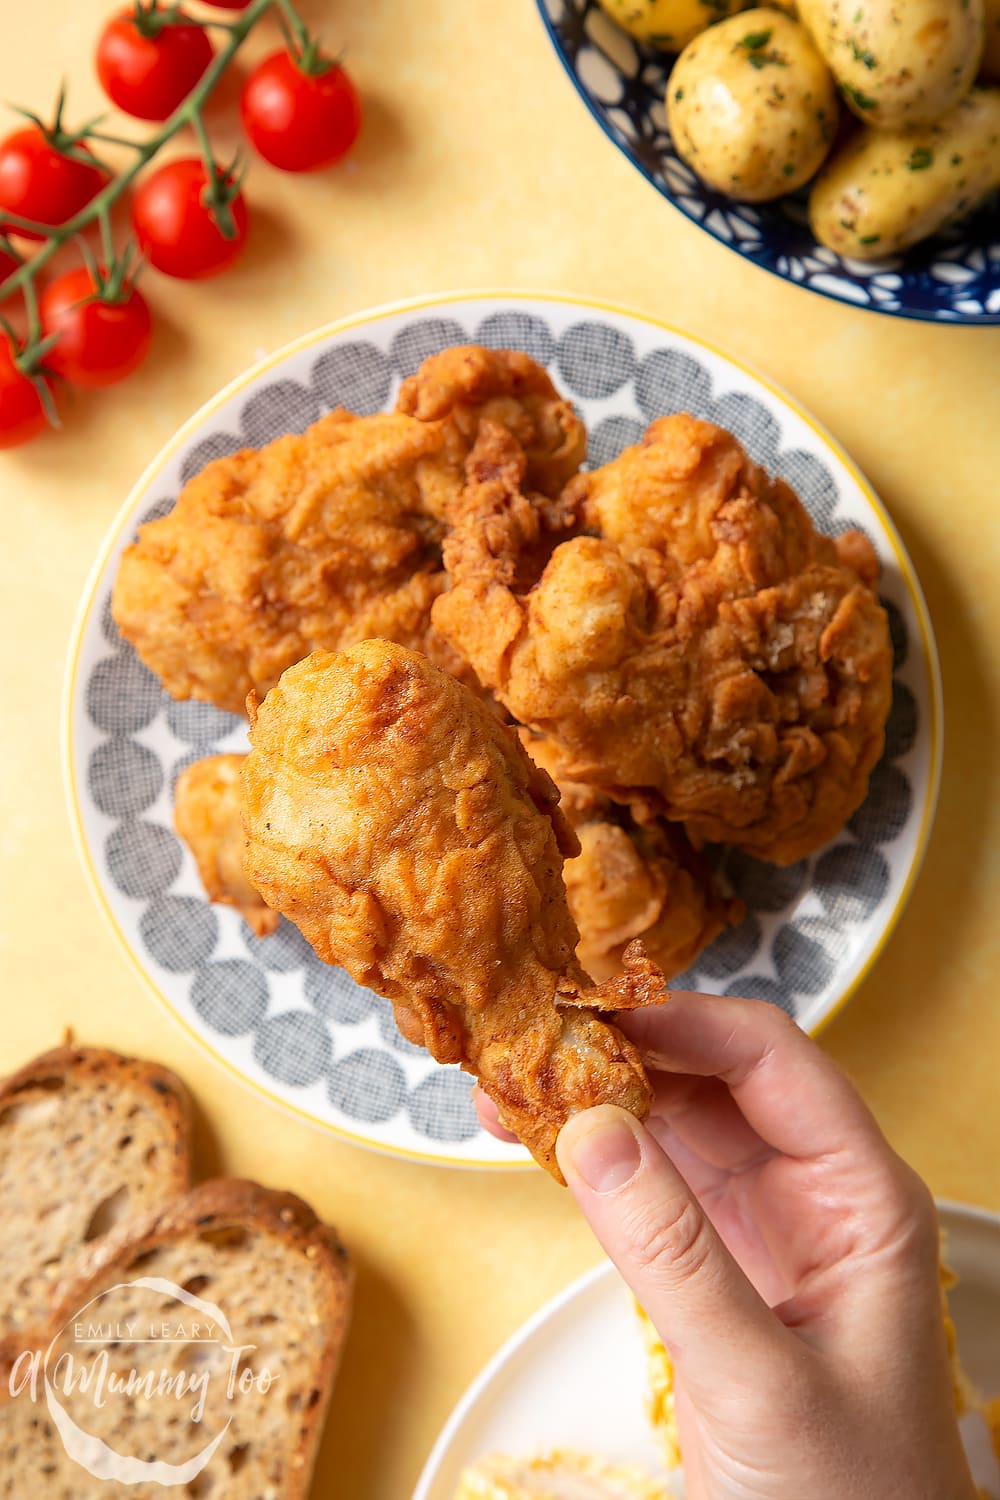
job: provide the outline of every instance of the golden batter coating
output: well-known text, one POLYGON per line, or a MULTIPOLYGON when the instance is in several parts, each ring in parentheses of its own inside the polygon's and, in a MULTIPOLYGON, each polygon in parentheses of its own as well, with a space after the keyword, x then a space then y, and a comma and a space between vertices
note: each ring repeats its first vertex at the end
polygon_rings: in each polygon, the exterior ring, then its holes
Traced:
POLYGON ((833 539, 818 534, 790 487, 753 464, 731 433, 683 414, 659 419, 612 463, 572 480, 562 496, 562 510, 586 533, 555 541, 539 577, 527 564, 545 530, 567 523, 522 493, 523 465, 507 432, 485 422, 467 465, 470 482, 448 512, 453 527, 443 554, 452 585, 434 604, 433 622, 517 720, 556 740, 571 776, 616 800, 655 799, 664 816, 684 824, 693 843, 728 842, 776 864, 793 863, 831 839, 864 798, 870 773, 882 753, 891 689, 891 647, 886 617, 873 591, 878 566, 871 546, 859 532, 833 539))
POLYGON ((571 403, 561 398, 544 369, 526 354, 512 350, 494 350, 474 345, 451 347, 424 361, 417 373, 402 383, 396 409, 425 421, 445 421, 459 433, 467 449, 473 446, 482 420, 494 421, 509 431, 525 454, 527 482, 531 489, 553 498, 576 472, 586 455, 587 434, 571 403))
POLYGON ((111 606, 120 631, 175 698, 195 697, 241 713, 250 690, 265 693, 285 668, 312 651, 381 634, 435 652, 429 619, 431 603, 446 583, 440 564, 441 513, 460 483, 464 445, 444 424, 427 424, 396 414, 357 418, 338 410, 299 434, 213 461, 185 486, 172 513, 140 528, 139 539, 122 554, 111 606))
POLYGON ((241 713, 249 690, 264 695, 285 668, 316 649, 338 649, 368 637, 384 637, 423 651, 444 668, 473 681, 471 672, 431 626, 431 604, 447 583, 440 556, 444 514, 464 482, 463 463, 484 416, 507 423, 525 448, 538 483, 556 493, 578 467, 587 445, 584 428, 541 368, 525 354, 463 346, 430 358, 401 388, 398 411, 358 418, 338 409, 300 434, 215 460, 185 486, 171 514, 140 527, 138 540, 124 552, 114 586, 112 612, 121 632, 174 698, 199 698, 241 713))
POLYGON ((187 767, 177 778, 174 799, 174 821, 177 832, 191 850, 209 901, 236 907, 258 938, 275 932, 279 918, 264 902, 242 869, 245 841, 241 818, 241 774, 245 755, 229 753, 207 757, 187 767))
POLYGON ((580 840, 580 855, 567 859, 563 872, 570 912, 581 934, 576 956, 588 974, 598 980, 620 973, 626 948, 636 938, 667 980, 691 966, 701 951, 725 928, 744 919, 744 903, 726 896, 716 883, 703 856, 692 848, 682 828, 656 817, 640 804, 624 807, 570 777, 554 743, 522 729, 519 736, 533 761, 550 773, 560 792, 560 806, 580 840))
POLYGON ((316 653, 289 670, 251 715, 251 751, 243 774, 247 873, 268 903, 295 921, 321 958, 392 1000, 403 1035, 426 1046, 440 1062, 457 1062, 476 1075, 499 1107, 501 1118, 558 1179, 554 1146, 560 1127, 578 1110, 607 1101, 645 1117, 652 1096, 635 1048, 594 1011, 623 1009, 664 997, 662 977, 636 944, 625 954, 623 975, 595 987, 574 958, 578 935, 567 908, 561 873, 563 854, 577 851, 576 839, 557 810, 555 786, 530 761, 515 737, 474 694, 415 652, 372 639, 341 653, 316 653))

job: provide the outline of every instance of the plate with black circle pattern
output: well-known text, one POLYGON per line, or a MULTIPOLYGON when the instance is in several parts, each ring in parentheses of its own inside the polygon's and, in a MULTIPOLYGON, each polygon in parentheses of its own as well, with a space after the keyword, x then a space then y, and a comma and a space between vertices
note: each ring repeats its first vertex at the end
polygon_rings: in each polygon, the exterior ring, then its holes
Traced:
POLYGON ((436 1163, 493 1167, 525 1164, 527 1154, 479 1130, 470 1096, 471 1079, 455 1067, 441 1067, 398 1034, 388 1003, 317 959, 295 928, 284 920, 273 937, 255 938, 235 910, 207 904, 192 859, 173 831, 172 788, 180 769, 205 755, 246 747, 245 722, 205 704, 173 701, 118 634, 109 611, 117 560, 139 524, 169 511, 184 483, 211 459, 301 429, 338 404, 363 415, 390 407, 399 383, 431 352, 464 341, 523 349, 544 364, 588 424, 590 464, 607 462, 662 413, 687 409, 733 430, 755 460, 792 483, 822 531, 860 526, 877 547, 895 651, 894 695, 885 756, 873 775, 868 799, 830 846, 788 870, 723 853, 722 868, 749 910, 745 922, 716 941, 679 983, 711 991, 749 994, 782 1006, 813 1032, 851 995, 883 947, 912 887, 931 826, 940 764, 942 717, 937 652, 919 584, 893 525, 863 476, 824 430, 785 394, 720 352, 654 320, 573 298, 478 293, 375 309, 307 335, 239 377, 186 423, 143 474, 111 530, 86 588, 70 653, 64 716, 65 768, 71 815, 84 864, 100 904, 136 968, 168 1011, 219 1061, 259 1093, 331 1132, 377 1149, 436 1163))

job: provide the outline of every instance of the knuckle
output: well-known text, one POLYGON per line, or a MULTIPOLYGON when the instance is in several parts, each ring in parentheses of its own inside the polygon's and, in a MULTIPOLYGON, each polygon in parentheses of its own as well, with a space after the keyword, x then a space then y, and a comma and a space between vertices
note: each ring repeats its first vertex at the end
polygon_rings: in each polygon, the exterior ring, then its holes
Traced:
POLYGON ((761 1024, 766 1040, 766 1053, 782 1055, 789 1047, 797 1046, 804 1039, 804 1033, 795 1019, 785 1011, 774 1005, 766 1005, 761 1024))
POLYGON ((650 1214, 635 1225, 632 1238, 634 1253, 641 1268, 658 1275, 668 1270, 671 1281, 688 1280, 699 1275, 704 1269, 711 1251, 711 1234, 706 1217, 698 1204, 690 1199, 680 1201, 671 1211, 654 1216, 650 1214))
POLYGON ((752 1055, 740 1066, 737 1082, 746 1083, 752 1075, 761 1073, 776 1061, 781 1065, 804 1044, 812 1046, 796 1022, 789 1014, 775 1006, 756 1000, 748 1000, 742 1003, 748 1007, 747 1018, 752 1029, 752 1055))
POLYGON ((930 1188, 914 1169, 904 1162, 900 1162, 896 1189, 901 1210, 909 1220, 916 1234, 923 1240, 938 1242, 938 1219, 936 1206, 930 1188))
POLYGON ((930 1230, 936 1225, 936 1210, 933 1197, 927 1185, 915 1170, 901 1158, 893 1153, 888 1166, 884 1188, 886 1205, 917 1228, 924 1231, 930 1230))
POLYGON ((872 1222, 878 1248, 889 1252, 891 1263, 902 1265, 920 1276, 936 1276, 940 1252, 940 1231, 936 1206, 931 1191, 916 1171, 899 1158, 895 1158, 879 1184, 878 1211, 872 1222))

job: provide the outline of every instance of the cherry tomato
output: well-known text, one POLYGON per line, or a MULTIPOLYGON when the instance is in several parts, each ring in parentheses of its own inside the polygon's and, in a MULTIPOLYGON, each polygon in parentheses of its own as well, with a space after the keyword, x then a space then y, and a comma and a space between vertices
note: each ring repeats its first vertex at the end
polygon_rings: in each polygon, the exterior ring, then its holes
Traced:
MULTIPOLYGON (((99 167, 63 155, 52 145, 38 126, 33 124, 11 133, 0 142, 0 231, 3 227, 4 211, 51 226, 61 225, 78 213, 108 181, 105 172, 99 167)), ((44 236, 10 226, 9 232, 31 239, 40 239, 44 236)))
POLYGON ((315 170, 338 162, 354 144, 361 126, 361 100, 344 68, 331 62, 322 72, 310 71, 285 50, 272 54, 253 69, 246 81, 241 95, 241 114, 244 128, 253 147, 266 161, 287 172, 301 172, 315 170))
POLYGON ((46 428, 48 421, 39 392, 33 380, 16 367, 16 351, 7 335, 0 333, 0 449, 14 447, 29 441, 46 428))
POLYGON ((150 31, 148 22, 138 19, 134 11, 125 11, 109 20, 100 36, 96 57, 97 73, 104 91, 115 105, 131 116, 147 120, 161 121, 166 119, 192 90, 212 60, 215 51, 206 31, 194 24, 167 24, 150 31))
POLYGON ((217 224, 207 201, 208 176, 203 162, 197 158, 184 158, 169 162, 140 181, 132 202, 132 222, 141 249, 151 264, 163 273, 182 279, 199 279, 211 276, 225 269, 237 258, 246 240, 248 219, 246 204, 241 193, 237 193, 228 205, 237 231, 232 238, 226 238, 217 224))
POLYGON ((137 370, 148 352, 152 334, 152 321, 147 303, 139 291, 126 282, 120 301, 101 300, 90 268, 81 267, 61 275, 45 288, 38 303, 44 335, 59 334, 59 338, 45 356, 45 367, 79 388, 95 388, 112 384, 137 370))

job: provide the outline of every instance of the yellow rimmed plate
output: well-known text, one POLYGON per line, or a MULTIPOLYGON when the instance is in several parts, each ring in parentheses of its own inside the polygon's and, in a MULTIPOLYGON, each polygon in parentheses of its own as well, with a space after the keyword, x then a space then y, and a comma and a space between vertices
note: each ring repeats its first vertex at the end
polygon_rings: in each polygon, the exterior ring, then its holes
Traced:
POLYGON ((364 414, 391 406, 398 384, 429 354, 458 341, 522 348, 546 365, 589 425, 591 463, 608 461, 661 413, 685 408, 734 430, 755 459, 794 485, 822 530, 862 526, 879 552, 896 653, 894 702, 886 758, 876 770, 868 800, 833 845, 789 871, 733 857, 726 870, 750 909, 746 923, 713 944, 683 981, 689 987, 756 995, 785 1007, 813 1032, 849 997, 877 957, 905 903, 926 845, 936 797, 941 745, 941 693, 936 649, 919 584, 892 524, 867 482, 829 435, 783 392, 721 352, 657 321, 582 299, 539 294, 469 293, 374 309, 308 334, 240 376, 187 422, 142 475, 109 533, 87 585, 71 648, 64 703, 65 772, 71 815, 83 862, 102 909, 141 976, 168 1010, 212 1055, 260 1094, 332 1132, 376 1149, 435 1163, 495 1167, 525 1164, 527 1155, 478 1129, 466 1074, 436 1065, 399 1035, 387 1004, 315 958, 293 926, 256 940, 235 912, 206 903, 191 859, 172 831, 172 787, 179 770, 200 756, 245 746, 244 722, 203 704, 173 702, 120 639, 109 614, 110 593, 118 558, 141 522, 168 511, 183 484, 210 459, 303 428, 336 404, 364 414))

